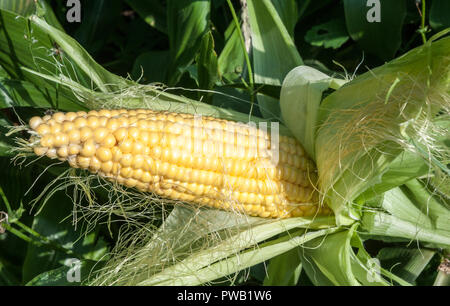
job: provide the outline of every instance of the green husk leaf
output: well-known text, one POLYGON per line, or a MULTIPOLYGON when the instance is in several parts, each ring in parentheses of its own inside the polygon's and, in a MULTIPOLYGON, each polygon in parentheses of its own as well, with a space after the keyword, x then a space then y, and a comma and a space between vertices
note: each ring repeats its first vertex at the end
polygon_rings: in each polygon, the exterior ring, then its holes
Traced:
POLYGON ((298 282, 302 269, 300 254, 300 248, 295 248, 287 252, 272 258, 269 263, 267 270, 266 276, 263 283, 264 286, 295 286, 298 282))
POLYGON ((444 171, 438 161, 446 158, 449 153, 448 149, 439 144, 439 139, 445 131, 434 122, 436 117, 448 118, 449 109, 448 96, 450 81, 450 60, 448 53, 450 38, 444 38, 435 42, 429 42, 386 64, 354 79, 327 97, 320 106, 318 119, 320 123, 316 139, 316 160, 319 172, 319 182, 325 199, 335 212, 338 224, 348 224, 360 218, 362 208, 356 204, 355 199, 371 187, 383 182, 383 176, 398 156, 407 151, 419 156, 427 163, 429 171, 444 171))
POLYGON ((361 228, 374 237, 379 236, 384 236, 390 238, 402 238, 407 239, 410 241, 417 241, 428 242, 436 247, 444 247, 448 248, 450 244, 449 232, 444 230, 430 229, 418 226, 418 224, 404 220, 384 212, 365 212, 360 223, 362 224, 361 228))
POLYGON ((307 232, 301 230, 291 235, 286 235, 273 241, 261 244, 254 249, 236 254, 223 260, 200 269, 195 268, 191 271, 190 265, 186 266, 184 264, 176 269, 170 269, 170 273, 178 277, 165 279, 158 274, 138 284, 141 285, 186 285, 193 286, 202 284, 213 281, 216 279, 227 276, 260 263, 292 249, 313 239, 319 237, 338 231, 337 227, 315 231, 307 232))
POLYGON ((317 124, 317 117, 319 108, 323 93, 329 88, 333 79, 327 75, 311 67, 305 66, 299 66, 290 71, 283 82, 280 97, 280 104, 283 121, 290 129, 294 135, 300 142, 310 157, 315 159, 315 139, 317 124))
POLYGON ((386 269, 391 271, 409 283, 414 284, 416 280, 436 253, 435 251, 427 249, 411 249, 396 247, 382 248, 376 257, 382 262, 386 269))

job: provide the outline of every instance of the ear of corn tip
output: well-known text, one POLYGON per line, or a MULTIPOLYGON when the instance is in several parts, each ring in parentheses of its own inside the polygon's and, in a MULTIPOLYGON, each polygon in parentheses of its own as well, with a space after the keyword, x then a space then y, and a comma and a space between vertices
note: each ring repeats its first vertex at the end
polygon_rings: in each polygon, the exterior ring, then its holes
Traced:
POLYGON ((257 127, 209 117, 201 117, 185 114, 144 110, 111 110, 103 109, 98 111, 58 113, 30 119, 29 125, 39 139, 34 149, 35 154, 68 161, 71 167, 87 169, 112 181, 175 200, 190 202, 216 208, 240 211, 254 216, 282 218, 331 213, 328 208, 317 205, 318 197, 311 182, 315 183, 317 179, 314 164, 306 157, 303 149, 294 138, 279 136, 277 164, 272 162, 271 135, 257 127))

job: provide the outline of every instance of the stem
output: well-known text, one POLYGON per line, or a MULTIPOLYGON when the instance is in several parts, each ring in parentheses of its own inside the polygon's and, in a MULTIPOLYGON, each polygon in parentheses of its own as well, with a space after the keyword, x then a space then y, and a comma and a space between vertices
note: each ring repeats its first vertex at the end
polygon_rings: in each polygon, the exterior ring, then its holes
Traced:
POLYGON ((33 243, 39 245, 37 246, 41 246, 40 244, 29 237, 18 230, 14 228, 9 224, 8 223, 4 223, 2 226, 8 231, 16 236, 21 239, 29 243, 33 243))
POLYGON ((425 21, 426 9, 426 5, 425 0, 422 0, 421 19, 421 26, 420 31, 422 38, 424 45, 427 41, 425 33, 426 32, 425 21))
POLYGON ((237 31, 238 31, 241 44, 241 46, 244 52, 244 56, 248 71, 249 83, 249 88, 251 95, 251 110, 249 116, 251 116, 252 108, 253 110, 254 98, 254 85, 253 74, 249 57, 247 51, 245 47, 245 43, 244 39, 236 13, 233 6, 231 2, 231 0, 227 0, 228 5, 230 9, 237 31))
POLYGON ((3 201, 7 209, 8 216, 9 215, 13 214, 12 213, 12 211, 8 200, 7 199, 1 186, 0 187, 0 194, 3 201))
POLYGON ((19 238, 29 243, 32 243, 39 247, 45 246, 49 247, 54 250, 59 251, 71 256, 75 256, 81 258, 80 256, 75 254, 72 250, 66 248, 43 236, 27 226, 22 223, 18 221, 14 221, 12 224, 16 224, 17 225, 26 232, 34 237, 31 237, 26 235, 22 232, 14 228, 9 224, 3 224, 4 228, 19 238))

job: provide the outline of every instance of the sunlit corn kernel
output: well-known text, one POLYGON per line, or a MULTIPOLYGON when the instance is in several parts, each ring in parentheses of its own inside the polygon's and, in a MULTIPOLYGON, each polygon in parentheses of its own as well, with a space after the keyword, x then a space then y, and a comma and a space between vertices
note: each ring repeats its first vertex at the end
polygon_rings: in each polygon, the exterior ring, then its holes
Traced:
POLYGON ((148 183, 152 182, 152 178, 153 176, 148 172, 143 172, 140 178, 140 181, 144 183, 148 183))
POLYGON ((125 140, 128 136, 128 132, 127 128, 122 127, 117 129, 113 132, 113 134, 117 141, 119 143, 125 140))
POLYGON ((100 128, 96 128, 93 132, 93 135, 95 142, 100 143, 102 142, 105 137, 109 134, 109 130, 107 128, 99 127, 100 128))
POLYGON ((53 119, 58 122, 61 123, 65 120, 65 114, 61 112, 57 112, 52 115, 52 119, 53 119))
POLYGON ((81 150, 81 146, 76 144, 69 144, 68 149, 68 154, 71 155, 75 155, 79 154, 80 150, 81 150))
POLYGON ((47 134, 51 132, 51 127, 46 124, 41 124, 36 128, 36 132, 40 135, 44 135, 47 134))
POLYGON ((116 145, 116 141, 115 137, 111 134, 107 134, 103 139, 100 144, 100 146, 108 148, 111 148, 115 146, 116 145))
POLYGON ((102 162, 106 162, 111 160, 112 158, 112 154, 110 149, 103 147, 99 147, 98 149, 97 147, 96 154, 95 152, 97 158, 102 162))
POLYGON ((133 155, 129 153, 126 153, 125 155, 124 153, 120 159, 120 164, 124 167, 130 167, 132 165, 133 159, 133 155))
POLYGON ((29 124, 30 128, 34 130, 42 123, 43 123, 43 122, 42 118, 35 116, 36 117, 32 117, 29 121, 29 124))
POLYGON ((65 113, 65 120, 68 121, 72 122, 77 116, 78 115, 74 112, 69 112, 65 113))
POLYGON ((104 116, 100 116, 98 119, 98 127, 105 127, 109 119, 109 118, 104 116))
POLYGON ((132 174, 132 178, 137 179, 135 180, 140 180, 144 172, 142 169, 135 169, 132 174))
POLYGON ((89 115, 87 118, 87 125, 90 127, 94 129, 94 128, 98 127, 99 123, 98 117, 97 116, 89 115))
POLYGON ((144 156, 140 155, 133 155, 133 159, 132 164, 133 168, 138 169, 140 169, 144 167, 144 163, 145 161, 144 156))
POLYGON ((132 146, 132 154, 136 155, 138 154, 142 154, 144 149, 144 145, 139 142, 134 142, 132 146))
POLYGON ((98 117, 98 111, 96 110, 90 110, 87 114, 87 116, 91 116, 98 117))
POLYGON ((146 129, 148 125, 148 123, 146 119, 144 119, 145 117, 145 115, 141 114, 137 117, 139 119, 136 124, 137 127, 141 129, 146 129))
POLYGON ((123 155, 123 154, 118 147, 115 147, 111 148, 111 150, 113 157, 112 157, 114 162, 119 162, 123 155))
POLYGON ((64 133, 59 132, 55 134, 54 133, 53 144, 53 145, 57 147, 66 146, 69 144, 69 137, 64 133))
POLYGON ((80 154, 84 157, 90 157, 94 155, 96 151, 96 146, 94 141, 92 140, 94 139, 89 139, 84 143, 80 152, 80 154))
POLYGON ((107 122, 105 126, 108 130, 113 131, 114 131, 119 128, 119 121, 115 118, 110 118, 107 122))
POLYGON ((106 162, 102 162, 100 170, 103 172, 108 174, 111 173, 113 167, 113 163, 112 161, 108 161, 106 162))
POLYGON ((160 139, 159 137, 159 133, 155 132, 150 132, 149 135, 149 144, 150 146, 154 146, 158 144, 160 139))
POLYGON ((133 142, 129 139, 124 139, 123 141, 119 142, 119 148, 124 154, 129 153, 131 153, 133 149, 133 142))
POLYGON ((102 164, 100 160, 94 156, 93 156, 90 161, 89 168, 92 171, 97 171, 101 168, 102 164))
POLYGON ((80 128, 80 140, 81 142, 85 142, 86 141, 92 137, 93 133, 91 128, 87 126, 80 128))
POLYGON ((75 125, 74 123, 69 121, 66 121, 62 123, 62 131, 64 132, 68 132, 74 129, 75 129, 75 125))
POLYGON ((54 138, 52 134, 45 134, 41 137, 40 142, 41 146, 44 147, 48 147, 48 148, 52 147, 54 142, 54 138))
POLYGON ((161 147, 155 146, 156 147, 152 147, 151 152, 151 156, 156 159, 159 159, 161 156, 162 152, 161 147))
POLYGON ((168 175, 169 170, 171 166, 172 165, 166 162, 161 162, 160 165, 160 167, 158 167, 158 173, 156 174, 164 176, 168 175))
POLYGON ((48 157, 52 159, 54 159, 58 157, 57 154, 57 150, 55 148, 51 148, 47 150, 46 155, 48 157))
POLYGON ((52 125, 50 125, 51 134, 52 133, 57 133, 62 131, 62 127, 61 124, 57 123, 56 123, 52 125))
POLYGON ((121 168, 120 168, 119 172, 122 177, 127 178, 131 177, 133 173, 134 169, 130 167, 123 167, 121 168))
POLYGON ((76 112, 77 116, 80 117, 86 117, 87 115, 88 114, 84 111, 80 111, 76 112))
POLYGON ((87 120, 83 117, 79 117, 75 119, 74 122, 76 128, 81 128, 87 126, 87 120))
POLYGON ((128 137, 134 139, 134 140, 138 140, 139 136, 140 129, 136 127, 131 127, 129 128, 128 129, 128 137))
POLYGON ((90 158, 87 157, 77 156, 76 161, 78 165, 80 168, 84 168, 85 169, 89 167, 90 162, 90 158))
POLYGON ((119 126, 122 127, 128 127, 129 124, 127 123, 129 122, 127 117, 120 117, 119 119, 118 117, 119 126))
POLYGON ((111 174, 111 175, 115 176, 119 175, 120 171, 122 167, 121 167, 120 163, 116 162, 113 162, 112 168, 110 172, 111 174))
POLYGON ((135 188, 142 192, 144 192, 148 191, 148 184, 143 183, 139 181, 137 181, 135 188))
POLYGON ((101 109, 103 110, 99 110, 98 113, 99 116, 110 117, 111 115, 111 111, 106 109, 101 109))
POLYGON ((63 158, 68 158, 66 157, 70 154, 68 154, 68 148, 67 146, 63 146, 58 149, 57 148, 57 153, 58 157, 63 158))
POLYGON ((48 121, 53 118, 49 115, 46 115, 42 117, 43 121, 48 121))
POLYGON ((40 156, 45 155, 48 149, 47 147, 34 147, 33 150, 36 155, 40 156))

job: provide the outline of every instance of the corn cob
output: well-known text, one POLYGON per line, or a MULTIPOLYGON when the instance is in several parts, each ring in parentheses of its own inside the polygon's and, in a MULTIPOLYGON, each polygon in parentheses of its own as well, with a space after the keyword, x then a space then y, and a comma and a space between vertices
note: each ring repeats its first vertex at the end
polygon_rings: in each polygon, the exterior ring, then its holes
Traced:
POLYGON ((312 183, 317 181, 314 165, 305 155, 304 150, 294 138, 279 136, 277 164, 272 163, 271 135, 264 130, 230 121, 208 117, 198 117, 188 114, 139 110, 98 110, 100 111, 56 113, 42 117, 34 117, 29 121, 34 153, 66 161, 73 167, 86 169, 107 179, 146 192, 151 192, 163 197, 228 210, 237 210, 253 216, 282 218, 330 213, 329 208, 317 206, 318 198, 312 183))

